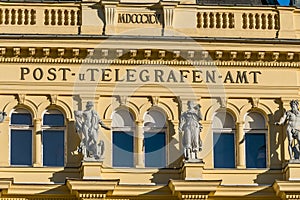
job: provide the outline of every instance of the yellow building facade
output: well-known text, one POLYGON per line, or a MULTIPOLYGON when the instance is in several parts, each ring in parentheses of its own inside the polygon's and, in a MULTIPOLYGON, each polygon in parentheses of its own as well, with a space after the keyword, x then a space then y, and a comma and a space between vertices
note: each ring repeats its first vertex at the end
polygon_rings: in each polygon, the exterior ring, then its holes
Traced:
POLYGON ((290 101, 300 99, 300 49, 300 12, 299 8, 260 4, 256 5, 210 4, 184 0, 146 0, 142 2, 130 0, 81 0, 83 1, 39 2, 22 2, 14 1, 0 2, 0 110, 7 114, 0 126, 0 200, 42 199, 185 199, 300 199, 300 176, 299 147, 296 132, 289 145, 285 127, 273 125, 290 109, 290 101), (76 128, 75 111, 83 111, 88 101, 94 102, 94 108, 101 119, 111 130, 100 129, 97 142, 103 141, 103 160, 84 160, 80 148, 81 139, 76 128), (183 158, 183 134, 180 130, 181 113, 187 110, 187 101, 192 101, 200 105, 202 130, 200 134, 202 142, 198 157, 204 162, 186 162, 183 158), (289 146, 294 158, 290 157, 289 146))

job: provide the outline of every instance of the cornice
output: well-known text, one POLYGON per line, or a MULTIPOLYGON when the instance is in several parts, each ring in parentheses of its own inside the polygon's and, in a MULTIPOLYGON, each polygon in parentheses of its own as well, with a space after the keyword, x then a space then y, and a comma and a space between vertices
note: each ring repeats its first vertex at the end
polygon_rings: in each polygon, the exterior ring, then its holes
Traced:
POLYGON ((300 68, 300 52, 280 52, 276 51, 272 52, 258 51, 237 51, 233 50, 229 51, 217 50, 206 51, 194 50, 181 50, 143 49, 109 49, 65 48, 40 48, 28 47, 24 48, 18 47, 0 47, 0 63, 27 63, 32 64, 36 63, 45 64, 93 64, 116 65, 162 65, 185 66, 201 66, 232 67, 236 66, 241 67, 267 67, 300 68))

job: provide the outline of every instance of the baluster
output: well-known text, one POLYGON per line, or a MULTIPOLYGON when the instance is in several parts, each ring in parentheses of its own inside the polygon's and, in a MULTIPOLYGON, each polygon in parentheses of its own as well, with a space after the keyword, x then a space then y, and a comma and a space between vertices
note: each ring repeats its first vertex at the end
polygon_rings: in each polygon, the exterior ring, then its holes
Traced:
POLYGON ((246 13, 243 13, 242 17, 243 21, 243 23, 242 28, 245 29, 247 28, 247 24, 248 22, 246 13))
POLYGON ((36 23, 36 11, 32 9, 31 8, 30 15, 30 23, 31 25, 35 25, 36 23))
POLYGON ((71 10, 71 24, 72 26, 75 25, 75 14, 74 10, 71 10))
POLYGON ((262 27, 261 25, 262 29, 266 29, 266 15, 264 14, 261 15, 262 21, 262 27))
POLYGON ((273 19, 272 14, 268 14, 268 29, 273 29, 273 19))
POLYGON ((50 13, 51 23, 51 25, 55 25, 55 10, 52 9, 50 13))
POLYGON ((44 12, 44 17, 45 15, 44 19, 44 23, 45 25, 49 25, 49 10, 46 9, 44 12))
POLYGON ((55 25, 60 25, 58 24, 59 22, 59 15, 58 11, 60 10, 55 10, 55 25))
POLYGON ((206 12, 203 14, 204 20, 203 27, 206 28, 208 27, 208 14, 206 12))
POLYGON ((4 23, 3 22, 3 11, 4 10, 0 9, 0 24, 4 23))
MULTIPOLYGON (((78 15, 77 11, 74 11, 74 25, 77 25, 78 23, 78 15)), ((110 21, 111 19, 111 23, 113 23, 113 21, 114 9, 112 9, 111 17, 110 21)))
POLYGON ((223 23, 222 28, 227 28, 227 20, 228 22, 227 18, 227 14, 225 13, 223 13, 222 16, 222 21, 223 23))
POLYGON ((260 16, 257 12, 255 16, 255 27, 256 29, 260 29, 260 16))
POLYGON ((201 28, 201 15, 199 11, 197 14, 197 28, 201 28))
POLYGON ((249 19, 249 29, 253 29, 254 27, 254 18, 253 20, 254 17, 252 13, 251 13, 248 15, 249 19))
POLYGON ((278 14, 275 14, 274 17, 274 29, 279 30, 279 18, 278 14))
MULTIPOLYGON (((81 25, 81 13, 79 9, 77 12, 77 25, 81 25)), ((115 13, 115 10, 114 11, 115 13)))
POLYGON ((68 10, 68 25, 71 25, 72 19, 71 14, 72 16, 71 10, 68 10))
POLYGON ((209 18, 210 20, 209 21, 210 25, 209 26, 210 28, 214 28, 214 14, 211 12, 210 11, 209 18))
POLYGON ((61 10, 57 10, 57 25, 62 25, 62 11, 61 10))
POLYGON ((61 25, 64 25, 65 23, 65 14, 64 10, 61 10, 61 25))
POLYGON ((229 13, 229 21, 228 19, 229 23, 229 28, 232 28, 230 29, 234 28, 234 14, 233 13, 229 13))
POLYGON ((14 24, 12 25, 16 24, 16 13, 15 9, 12 9, 11 12, 11 24, 14 24))
POLYGON ((216 13, 216 28, 221 28, 221 16, 220 18, 221 14, 220 13, 216 13))
POLYGON ((25 9, 23 14, 24 16, 24 22, 23 20, 24 25, 27 25, 29 20, 28 19, 29 15, 28 17, 28 9, 25 9))
POLYGON ((23 10, 22 9, 18 9, 17 14, 17 23, 18 25, 22 25, 23 23, 23 10))

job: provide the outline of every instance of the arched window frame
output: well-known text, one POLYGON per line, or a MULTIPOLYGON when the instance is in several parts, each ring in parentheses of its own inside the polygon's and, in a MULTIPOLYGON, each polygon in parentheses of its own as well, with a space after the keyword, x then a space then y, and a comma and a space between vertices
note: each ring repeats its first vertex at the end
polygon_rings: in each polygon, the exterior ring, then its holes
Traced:
MULTIPOLYGON (((213 137, 212 142, 213 150, 213 154, 214 168, 222 168, 226 169, 227 168, 231 169, 236 167, 237 160, 236 155, 237 155, 236 142, 236 119, 235 117, 230 110, 218 110, 214 113, 213 118, 213 123, 214 123, 214 120, 217 114, 222 113, 226 113, 225 116, 229 115, 232 119, 232 123, 233 123, 231 128, 218 127, 216 128, 212 123, 212 131, 213 137), (222 167, 216 166, 215 161, 215 153, 214 144, 215 146, 217 141, 214 140, 215 134, 229 134, 233 136, 233 156, 234 162, 233 166, 229 167, 222 167)), ((224 125, 223 123, 222 125, 224 125)))
POLYGON ((160 109, 156 107, 151 107, 144 115, 144 122, 143 126, 144 134, 144 143, 143 141, 144 147, 144 151, 143 151, 145 155, 145 167, 150 168, 162 167, 166 167, 168 164, 168 150, 167 145, 169 140, 168 135, 167 116, 165 112, 160 109), (164 164, 161 165, 163 166, 147 166, 146 155, 147 136, 146 138, 145 135, 147 134, 164 134, 164 138, 165 142, 164 147, 164 159, 164 164), (156 112, 159 113, 164 120, 162 121, 164 121, 163 125, 157 124, 160 126, 156 126, 156 123, 150 124, 149 125, 146 119, 146 118, 148 114, 151 119, 152 117, 150 113, 152 112, 156 112))
POLYGON ((9 140, 10 146, 9 161, 12 166, 32 166, 33 162, 33 151, 34 153, 33 145, 34 137, 33 130, 34 132, 33 120, 33 116, 31 112, 28 109, 24 108, 17 108, 13 110, 10 115, 10 136, 9 140), (31 156, 30 162, 29 162, 26 164, 13 164, 16 162, 14 162, 12 157, 13 155, 13 145, 16 143, 12 141, 13 139, 12 133, 13 134, 23 134, 21 133, 17 133, 13 131, 20 131, 18 132, 25 131, 26 131, 28 135, 30 131, 31 137, 31 142, 30 144, 26 144, 30 146, 28 149, 30 149, 30 158, 31 156), (13 115, 18 115, 21 114, 25 114, 30 115, 30 117, 31 123, 25 124, 21 124, 12 122, 14 117, 13 115))
POLYGON ((42 116, 42 157, 43 166, 50 167, 63 167, 66 165, 67 157, 67 144, 66 123, 66 119, 65 114, 58 109, 54 108, 52 108, 45 111, 42 116), (63 155, 64 153, 63 157, 64 161, 63 160, 63 165, 48 165, 44 163, 44 136, 45 138, 44 133, 48 131, 54 131, 52 132, 58 131, 56 132, 62 131, 63 133, 63 155), (45 115, 53 115, 62 115, 63 117, 63 124, 59 125, 53 125, 45 124, 45 115))
POLYGON ((249 168, 266 168, 269 166, 269 162, 268 155, 269 155, 268 150, 269 152, 268 143, 268 132, 267 123, 267 119, 263 113, 259 111, 255 110, 249 110, 251 111, 247 112, 244 118, 245 118, 244 132, 245 136, 245 142, 246 142, 248 142, 246 140, 247 134, 257 134, 264 135, 265 139, 265 167, 248 167, 247 164, 247 147, 246 143, 245 144, 245 155, 246 167, 249 168), (255 113, 261 116, 263 119, 264 120, 263 127, 257 128, 248 128, 246 127, 247 123, 247 115, 254 113, 255 113))

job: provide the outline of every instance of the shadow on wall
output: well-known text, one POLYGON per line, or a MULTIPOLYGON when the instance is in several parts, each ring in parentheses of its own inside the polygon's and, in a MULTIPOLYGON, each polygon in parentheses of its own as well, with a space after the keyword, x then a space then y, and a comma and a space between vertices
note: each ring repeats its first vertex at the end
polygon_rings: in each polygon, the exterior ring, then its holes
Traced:
POLYGON ((61 171, 55 172, 51 175, 53 176, 49 178, 51 182, 55 183, 56 184, 60 184, 65 183, 66 179, 79 179, 80 177, 80 175, 79 168, 76 167, 72 168, 68 168, 66 167, 65 169, 61 171))

